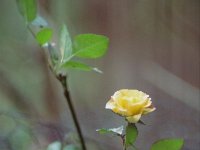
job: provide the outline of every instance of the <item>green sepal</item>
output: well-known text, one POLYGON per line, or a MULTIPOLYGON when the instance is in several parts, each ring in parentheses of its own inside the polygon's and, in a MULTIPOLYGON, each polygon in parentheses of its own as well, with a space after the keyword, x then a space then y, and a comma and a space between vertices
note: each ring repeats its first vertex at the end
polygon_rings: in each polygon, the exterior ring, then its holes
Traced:
POLYGON ((134 141, 135 142, 138 135, 138 131, 136 125, 132 123, 128 123, 127 127, 126 128, 125 143, 126 147, 133 145, 134 145, 134 141))

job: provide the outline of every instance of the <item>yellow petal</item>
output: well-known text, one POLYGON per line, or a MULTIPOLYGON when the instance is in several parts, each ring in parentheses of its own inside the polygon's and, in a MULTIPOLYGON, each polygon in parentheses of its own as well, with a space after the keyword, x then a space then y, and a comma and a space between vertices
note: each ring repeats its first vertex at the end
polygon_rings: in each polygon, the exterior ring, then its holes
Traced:
POLYGON ((149 97, 145 105, 145 107, 150 107, 152 103, 151 99, 149 97))
POLYGON ((128 116, 129 114, 128 115, 127 110, 122 108, 123 107, 118 106, 116 102, 112 99, 108 101, 105 107, 107 109, 111 109, 113 112, 118 114, 122 116, 128 116))
POLYGON ((143 101, 133 104, 129 104, 127 107, 128 113, 129 111, 130 116, 133 116, 141 113, 143 109, 147 102, 148 101, 143 101))
POLYGON ((116 107, 112 109, 113 112, 119 115, 124 116, 129 116, 129 112, 128 114, 127 110, 124 109, 119 107, 116 107))
POLYGON ((115 101, 114 103, 113 99, 110 99, 106 104, 105 108, 107 109, 111 109, 112 110, 115 106, 115 101))
POLYGON ((150 108, 146 108, 144 109, 142 114, 147 114, 156 110, 156 108, 154 107, 151 108, 150 106, 150 108))
POLYGON ((140 120, 141 116, 141 114, 137 114, 139 115, 135 115, 130 117, 126 117, 127 121, 131 123, 136 123, 140 120))
POLYGON ((152 106, 152 102, 150 96, 145 93, 141 91, 135 90, 122 89, 114 93, 114 95, 110 97, 112 98, 107 102, 106 107, 106 109, 111 109, 113 112, 125 117, 129 118, 129 120, 133 120, 133 122, 135 122, 134 120, 136 120, 141 117, 141 115, 149 113, 155 110, 156 109, 152 106))

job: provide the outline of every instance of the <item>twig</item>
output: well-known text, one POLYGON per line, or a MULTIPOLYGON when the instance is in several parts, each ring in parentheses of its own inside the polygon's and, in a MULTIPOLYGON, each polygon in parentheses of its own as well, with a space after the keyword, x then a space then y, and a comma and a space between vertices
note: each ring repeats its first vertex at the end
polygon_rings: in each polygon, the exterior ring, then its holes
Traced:
POLYGON ((125 136, 127 135, 123 135, 119 134, 118 136, 122 139, 123 145, 123 150, 127 150, 126 149, 125 136))
POLYGON ((30 25, 27 25, 27 28, 33 37, 36 39, 36 35, 35 34, 31 28, 30 25))
POLYGON ((125 138, 123 138, 123 150, 126 150, 126 147, 125 138))
POLYGON ((61 83, 63 87, 64 91, 64 94, 69 107, 70 111, 72 115, 73 120, 78 134, 81 144, 82 150, 86 150, 86 147, 82 132, 77 118, 74 107, 73 106, 70 94, 68 89, 67 82, 67 76, 65 75, 59 74, 57 77, 57 78, 61 83))
MULTIPOLYGON (((61 83, 63 87, 65 97, 71 113, 72 115, 73 121, 75 125, 77 131, 81 144, 82 150, 87 150, 86 147, 86 146, 83 136, 80 126, 78 121, 77 116, 75 112, 75 110, 73 106, 70 94, 68 88, 67 81, 67 77, 66 75, 58 74, 60 75, 56 75, 56 77, 61 83)), ((29 25, 27 27, 28 29, 31 33, 34 38, 36 38, 36 36, 34 32, 32 30, 29 25)), ((54 70, 52 69, 51 64, 49 67, 53 74, 55 74, 54 70)))

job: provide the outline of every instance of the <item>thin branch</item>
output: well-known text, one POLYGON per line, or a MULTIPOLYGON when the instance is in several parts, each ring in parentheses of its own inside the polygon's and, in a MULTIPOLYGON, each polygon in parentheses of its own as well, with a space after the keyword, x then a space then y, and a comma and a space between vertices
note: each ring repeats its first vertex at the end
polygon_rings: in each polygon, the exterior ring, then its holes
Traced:
POLYGON ((31 28, 30 25, 27 25, 27 27, 30 32, 35 39, 36 39, 36 35, 35 34, 31 28))
POLYGON ((57 78, 61 83, 63 87, 64 91, 64 94, 68 105, 71 113, 72 115, 73 120, 78 134, 81 144, 82 150, 86 150, 86 147, 82 132, 78 121, 76 113, 74 107, 72 103, 71 97, 68 89, 67 82, 67 76, 65 75, 59 74, 57 77, 57 78))
MULTIPOLYGON (((67 80, 67 76, 65 75, 61 75, 63 74, 56 75, 50 64, 49 68, 50 66, 50 69, 52 72, 61 83, 63 87, 65 97, 71 113, 73 120, 74 123, 79 137, 81 144, 82 150, 87 150, 86 147, 86 146, 82 132, 78 121, 76 113, 74 107, 72 103, 71 97, 68 89, 67 80)), ((32 36, 36 39, 36 35, 35 34, 32 30, 29 25, 27 27, 30 32, 31 32, 32 36)))
POLYGON ((123 136, 123 150, 126 150, 126 146, 125 139, 123 136))

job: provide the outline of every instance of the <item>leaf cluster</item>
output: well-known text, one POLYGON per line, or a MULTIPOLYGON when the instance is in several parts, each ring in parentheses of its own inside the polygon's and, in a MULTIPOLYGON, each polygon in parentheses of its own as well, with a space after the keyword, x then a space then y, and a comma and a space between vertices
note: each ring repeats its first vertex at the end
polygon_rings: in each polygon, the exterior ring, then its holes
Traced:
MULTIPOLYGON (((135 150, 137 150, 137 149, 135 145, 136 140, 138 136, 139 131, 138 130, 135 124, 129 123, 128 124, 126 127, 125 132, 123 126, 116 128, 107 129, 103 128, 102 129, 98 129, 97 132, 101 134, 107 134, 116 135, 122 138, 125 149, 129 147, 130 147, 135 150)), ((151 150, 181 150, 183 146, 184 142, 184 140, 180 138, 167 138, 165 139, 161 139, 153 143, 150 149, 151 150)))
POLYGON ((91 67, 91 66, 82 62, 76 60, 85 59, 94 59, 102 57, 106 52, 108 48, 109 39, 106 36, 93 34, 81 34, 76 36, 72 39, 66 25, 62 25, 61 30, 60 28, 58 47, 54 48, 56 44, 52 42, 52 37, 53 37, 55 33, 54 33, 52 28, 48 27, 48 24, 46 20, 37 14, 37 5, 36 0, 16 0, 19 10, 19 11, 22 15, 29 29, 35 38, 39 45, 48 49, 48 53, 49 55, 51 68, 57 73, 59 73, 63 71, 64 70, 71 68, 77 69, 85 71, 95 71, 99 73, 101 73, 101 71, 95 67, 91 67), (35 34, 32 30, 30 26, 36 26, 40 27, 40 30, 35 34))

